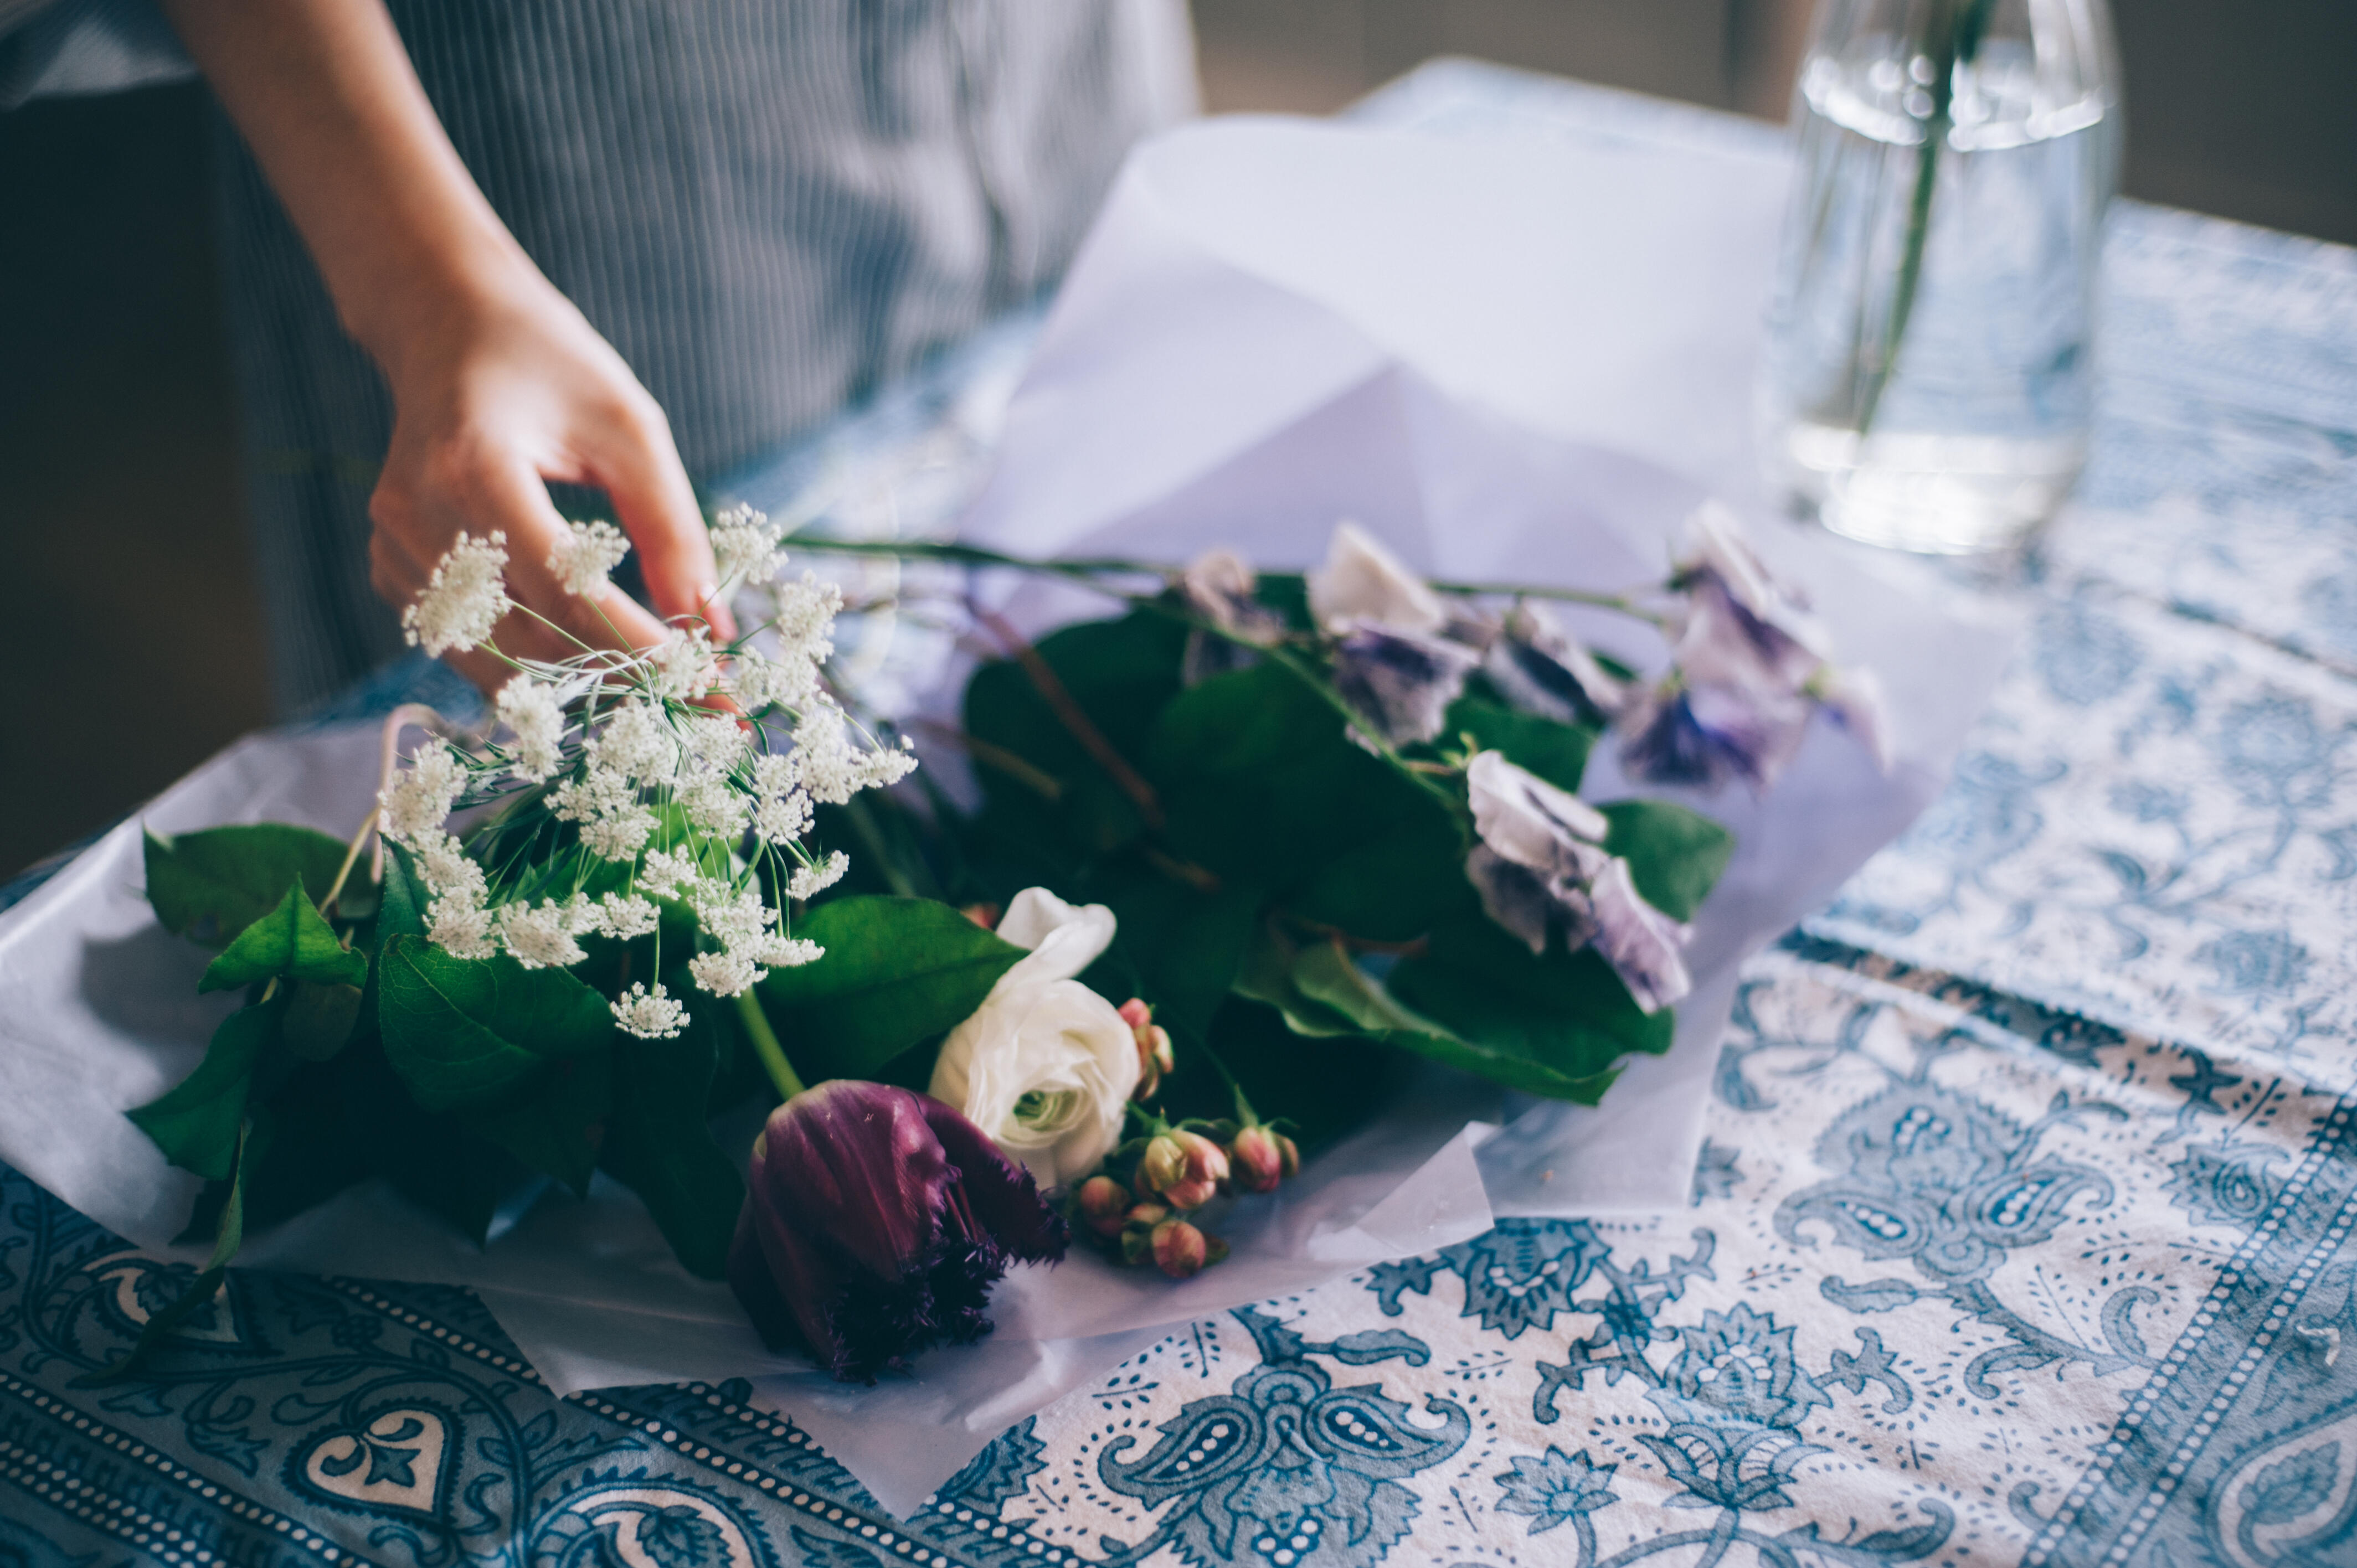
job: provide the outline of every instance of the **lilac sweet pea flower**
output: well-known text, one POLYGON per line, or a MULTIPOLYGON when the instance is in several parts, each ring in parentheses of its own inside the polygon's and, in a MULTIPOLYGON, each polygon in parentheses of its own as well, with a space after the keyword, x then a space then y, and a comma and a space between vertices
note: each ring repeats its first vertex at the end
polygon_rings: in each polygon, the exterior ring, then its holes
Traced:
POLYGON ((1541 607, 1529 603, 1516 605, 1506 616, 1487 651, 1483 671, 1509 702, 1518 709, 1566 724, 1596 724, 1613 717, 1629 699, 1627 688, 1600 666, 1593 655, 1541 607))
POLYGON ((1442 733, 1448 708, 1462 693, 1469 674, 1480 663, 1480 655, 1448 639, 1388 628, 1374 622, 1361 622, 1345 630, 1333 648, 1335 686, 1352 710, 1383 737, 1395 745, 1429 741, 1442 733))
POLYGON ((1437 636, 1447 627, 1450 617, 1443 600, 1379 542, 1352 522, 1343 521, 1334 529, 1324 564, 1306 575, 1308 605, 1314 618, 1324 629, 1340 636, 1356 626, 1374 625, 1394 632, 1437 636))
POLYGON ((1597 810, 1491 752, 1478 753, 1467 769, 1468 790, 1480 842, 1468 858, 1467 872, 1490 918, 1541 955, 1559 932, 1569 950, 1591 944, 1611 965, 1641 1008, 1648 1014, 1673 1004, 1692 988, 1681 953, 1690 931, 1646 902, 1634 887, 1627 863, 1603 849, 1609 823, 1597 810))
POLYGON ((1830 639, 1801 592, 1775 578, 1742 540, 1732 514, 1713 503, 1698 511, 1690 524, 1695 542, 1672 584, 1685 598, 1670 628, 1674 668, 1662 681, 1637 694, 1619 715, 1622 761, 1636 779, 1713 788, 1738 778, 1758 791, 1766 789, 1803 745, 1811 717, 1821 706, 1867 744, 1882 766, 1889 767, 1877 687, 1864 671, 1843 672, 1829 660, 1830 639))
POLYGON ((1255 598, 1256 575, 1249 564, 1232 551, 1213 550, 1198 556, 1180 575, 1175 586, 1189 610, 1226 635, 1214 635, 1199 628, 1191 632, 1182 658, 1182 682, 1190 686, 1211 677, 1242 668, 1254 657, 1245 644, 1271 647, 1283 639, 1286 628, 1280 616, 1255 598))
POLYGON ((729 1283, 768 1343, 802 1348, 842 1381, 870 1381, 932 1344, 969 1344, 987 1332, 986 1295, 1011 1262, 1059 1261, 1067 1246, 1067 1226, 1039 1197, 1031 1176, 1000 1155, 990 1140, 956 1111, 926 1096, 876 1083, 834 1079, 802 1092, 773 1112, 753 1149, 747 1197, 728 1259, 729 1283))

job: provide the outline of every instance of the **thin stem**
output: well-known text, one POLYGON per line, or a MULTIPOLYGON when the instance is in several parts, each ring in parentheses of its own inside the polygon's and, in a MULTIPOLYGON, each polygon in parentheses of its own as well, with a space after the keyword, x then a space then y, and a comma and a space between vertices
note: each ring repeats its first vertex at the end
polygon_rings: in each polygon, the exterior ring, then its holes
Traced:
POLYGON ((1952 126, 1954 76, 1960 63, 1970 66, 1975 57, 1994 0, 1934 0, 1921 48, 1932 79, 1925 86, 1932 106, 1923 124, 1899 272, 1895 281, 1889 321, 1878 351, 1867 366, 1856 431, 1861 446, 1872 429, 1892 377, 1915 305, 1927 245, 1940 157, 1952 126))
POLYGON ((736 1002, 740 1020, 755 1046, 755 1050, 783 1101, 790 1101, 805 1090, 805 1086, 790 1063, 754 992, 750 990, 738 993, 736 1002))
POLYGON ((1148 827, 1158 831, 1164 825, 1165 814, 1156 791, 1093 723, 1039 651, 1006 621, 994 612, 976 611, 977 618, 995 634, 1058 720, 1136 808, 1148 827))
POLYGON ((323 913, 335 905, 368 837, 378 822, 380 808, 372 805, 359 829, 350 839, 346 854, 333 881, 318 903, 323 913))
MULTIPOLYGON (((953 542, 814 540, 800 541, 802 549, 820 553, 920 558, 975 566, 1006 568, 1063 576, 1122 598, 1135 597, 1096 581, 1111 575, 1169 578, 1178 570, 1169 564, 1114 557, 1039 559, 1017 556, 983 547, 953 542)), ((1437 592, 1470 596, 1517 596, 1581 604, 1609 609, 1652 623, 1661 618, 1638 605, 1630 595, 1572 588, 1515 584, 1467 583, 1435 579, 1428 584, 1437 592)))

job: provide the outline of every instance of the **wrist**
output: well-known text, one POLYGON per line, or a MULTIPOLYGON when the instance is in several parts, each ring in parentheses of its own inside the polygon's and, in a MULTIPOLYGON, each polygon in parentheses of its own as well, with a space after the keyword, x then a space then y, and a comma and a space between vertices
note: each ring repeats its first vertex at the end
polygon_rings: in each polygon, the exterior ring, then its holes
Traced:
POLYGON ((533 308, 554 289, 502 228, 454 244, 389 246, 375 253, 366 274, 334 291, 340 319, 348 334, 371 356, 389 382, 398 386, 408 379, 420 358, 438 358, 448 346, 478 335, 487 321, 533 308))

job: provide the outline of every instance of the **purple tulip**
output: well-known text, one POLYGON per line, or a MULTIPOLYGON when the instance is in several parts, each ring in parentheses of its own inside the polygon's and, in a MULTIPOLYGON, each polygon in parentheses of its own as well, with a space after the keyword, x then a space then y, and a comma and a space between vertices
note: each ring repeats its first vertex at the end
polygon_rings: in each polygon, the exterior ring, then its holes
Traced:
POLYGON ((1481 661, 1478 653, 1447 639, 1360 622, 1342 634, 1335 645, 1334 673, 1337 689, 1347 703, 1376 732, 1394 745, 1429 741, 1442 733, 1448 709, 1462 693, 1469 674, 1481 661))
POLYGON ((767 1343, 802 1348, 841 1380, 874 1382, 879 1369, 905 1368, 910 1356, 934 1344, 969 1344, 989 1331, 986 1295, 1012 1262, 1054 1262, 1064 1254, 1068 1233, 1064 1221, 1042 1201, 1028 1173, 1010 1162, 958 1111, 921 1094, 870 1082, 833 1079, 795 1096, 772 1112, 756 1143, 728 1269, 730 1284, 767 1343))

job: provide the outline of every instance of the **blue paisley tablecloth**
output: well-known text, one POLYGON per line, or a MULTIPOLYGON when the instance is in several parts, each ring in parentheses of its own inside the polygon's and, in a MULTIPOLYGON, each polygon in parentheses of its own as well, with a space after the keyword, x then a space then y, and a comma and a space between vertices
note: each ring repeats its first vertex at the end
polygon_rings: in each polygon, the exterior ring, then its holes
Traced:
MULTIPOLYGON (((1512 1219, 1476 1241, 1189 1327, 999 1439, 909 1520, 891 1518, 802 1434, 730 1384, 610 1391, 553 1402, 472 1298, 453 1289, 241 1273, 165 1380, 78 1389, 175 1287, 155 1265, 11 1174, 0 1214, 0 1563, 744 1568, 1149 1562, 1322 1568, 1433 1562, 1844 1568, 2009 1563, 2270 1568, 2357 1561, 2357 263, 2347 251, 2130 205, 2111 240, 2106 390, 2095 464, 2026 587, 2033 631, 1943 800, 1817 918, 1751 968, 1722 1056, 1691 1213, 1648 1223, 1512 1219)), ((1031 324, 1019 319, 737 487, 758 499, 939 517, 983 456, 1031 324)), ((1443 132, 1458 124, 1755 157, 1774 144, 1760 127, 1598 90, 1448 63, 1389 89, 1367 113, 1443 132)))

